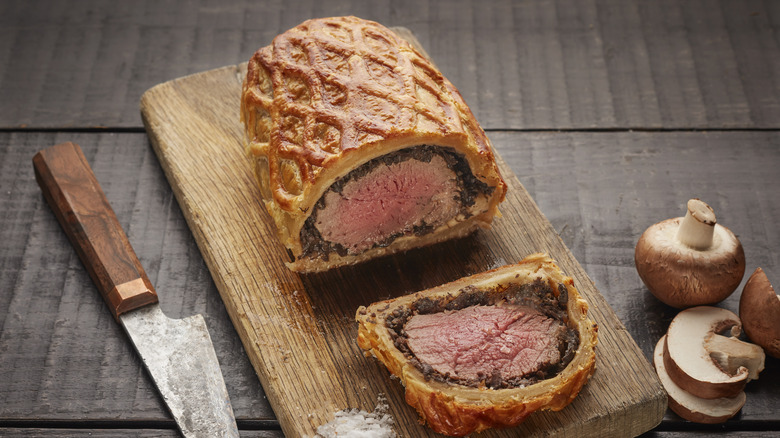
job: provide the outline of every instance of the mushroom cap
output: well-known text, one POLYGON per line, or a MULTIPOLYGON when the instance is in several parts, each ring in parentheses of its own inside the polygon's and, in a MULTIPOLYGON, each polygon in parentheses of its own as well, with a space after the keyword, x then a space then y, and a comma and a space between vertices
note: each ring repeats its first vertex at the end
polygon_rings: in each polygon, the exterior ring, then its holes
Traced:
POLYGON ((670 377, 664 364, 664 354, 666 342, 666 334, 657 343, 654 353, 654 364, 660 380, 668 395, 668 406, 679 416, 687 420, 699 423, 715 424, 724 422, 735 415, 744 406, 746 399, 746 395, 744 391, 739 392, 736 397, 726 398, 706 399, 695 396, 679 387, 670 377))
POLYGON ((745 284, 740 298, 739 311, 745 333, 754 342, 764 348, 767 354, 776 358, 780 358, 780 296, 776 295, 772 286, 763 270, 759 266, 745 284))
POLYGON ((713 304, 721 301, 726 298, 739 286, 745 270, 745 257, 743 247, 736 237, 729 229, 718 224, 714 224, 713 242, 709 248, 702 250, 694 249, 682 243, 675 237, 683 218, 679 217, 660 222, 648 228, 639 239, 635 251, 635 263, 639 276, 653 295, 667 305, 680 309, 693 306, 713 304))

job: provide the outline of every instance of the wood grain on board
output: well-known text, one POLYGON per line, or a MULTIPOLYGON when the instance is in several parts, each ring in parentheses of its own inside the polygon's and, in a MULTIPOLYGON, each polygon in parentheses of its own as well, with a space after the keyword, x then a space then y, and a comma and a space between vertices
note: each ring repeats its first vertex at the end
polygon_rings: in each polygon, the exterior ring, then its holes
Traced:
MULTIPOLYGON (((653 370, 632 338, 509 168, 498 158, 510 191, 493 228, 460 240, 325 273, 298 276, 284 266, 285 251, 276 239, 273 225, 261 205, 252 170, 243 150, 243 133, 238 116, 239 95, 245 64, 204 72, 158 85, 144 94, 141 107, 149 137, 214 279, 233 322, 284 432, 291 436, 312 435, 318 426, 332 420, 335 412, 347 408, 373 409, 380 397, 385 397, 402 436, 428 436, 432 432, 420 425, 416 414, 403 400, 403 389, 376 360, 365 357, 357 346, 354 316, 357 306, 431 287, 457 278, 516 261, 533 252, 548 252, 574 281, 590 305, 592 318, 600 325, 597 372, 574 403, 559 413, 537 413, 520 426, 520 432, 531 435, 576 431, 581 436, 638 434, 657 425, 666 409, 666 398, 653 370)), ((512 436, 518 432, 492 431, 486 436, 512 436)))

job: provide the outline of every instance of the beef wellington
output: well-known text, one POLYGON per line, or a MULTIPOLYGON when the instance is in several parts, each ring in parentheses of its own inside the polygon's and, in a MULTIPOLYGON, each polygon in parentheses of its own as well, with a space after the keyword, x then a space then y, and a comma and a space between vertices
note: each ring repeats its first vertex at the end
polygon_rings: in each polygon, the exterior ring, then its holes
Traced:
POLYGON ((387 27, 351 16, 308 20, 274 38, 272 44, 257 51, 249 61, 242 89, 240 113, 244 126, 247 153, 253 162, 263 202, 290 257, 288 268, 300 272, 321 271, 463 236, 479 228, 489 227, 506 192, 506 185, 499 172, 491 143, 458 91, 425 56, 387 27))
POLYGON ((534 254, 517 263, 468 277, 424 291, 360 307, 355 317, 359 324, 358 343, 361 348, 381 361, 404 385, 406 402, 415 408, 423 421, 438 433, 454 436, 462 436, 494 427, 513 427, 537 410, 560 410, 573 401, 594 371, 598 326, 587 317, 588 305, 575 288, 571 278, 563 275, 555 262, 546 255, 534 254))

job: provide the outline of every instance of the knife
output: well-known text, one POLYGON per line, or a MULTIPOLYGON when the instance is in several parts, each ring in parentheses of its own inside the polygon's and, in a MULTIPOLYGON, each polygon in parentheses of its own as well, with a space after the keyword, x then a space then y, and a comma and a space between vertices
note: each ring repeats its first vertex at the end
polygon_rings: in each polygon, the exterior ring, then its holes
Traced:
POLYGON ((238 430, 219 364, 203 316, 197 315, 178 320, 166 317, 160 309, 157 294, 146 274, 117 218, 79 146, 69 141, 40 151, 32 158, 36 179, 47 201, 116 320, 122 325, 174 418, 179 429, 185 437, 239 437, 238 430))

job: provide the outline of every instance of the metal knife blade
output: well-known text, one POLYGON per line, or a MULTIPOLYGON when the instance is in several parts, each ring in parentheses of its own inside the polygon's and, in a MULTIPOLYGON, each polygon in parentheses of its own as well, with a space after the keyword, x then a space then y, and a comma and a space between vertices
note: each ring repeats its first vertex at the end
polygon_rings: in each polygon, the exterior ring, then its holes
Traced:
POLYGON ((212 343, 202 315, 198 315, 176 320, 165 316, 158 305, 149 305, 133 311, 119 315, 119 319, 150 374, 170 411, 185 436, 212 437, 238 436, 234 415, 212 343))
POLYGON ((199 315, 177 320, 166 317, 158 305, 158 297, 79 146, 69 142, 56 145, 38 152, 33 159, 36 178, 47 201, 114 316, 126 332, 174 418, 179 429, 185 437, 239 437, 238 430, 219 364, 204 319, 199 315))

